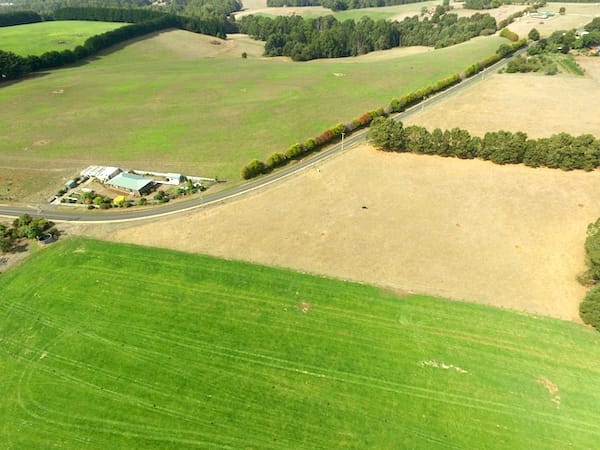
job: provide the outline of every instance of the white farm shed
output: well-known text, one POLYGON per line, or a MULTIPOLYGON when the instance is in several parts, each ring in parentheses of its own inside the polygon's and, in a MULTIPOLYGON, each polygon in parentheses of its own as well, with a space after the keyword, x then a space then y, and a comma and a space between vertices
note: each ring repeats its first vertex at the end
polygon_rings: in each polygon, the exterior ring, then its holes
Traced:
POLYGON ((122 172, 120 168, 116 167, 104 166, 90 166, 81 172, 81 176, 93 177, 99 180, 100 182, 105 183, 117 175, 122 172))

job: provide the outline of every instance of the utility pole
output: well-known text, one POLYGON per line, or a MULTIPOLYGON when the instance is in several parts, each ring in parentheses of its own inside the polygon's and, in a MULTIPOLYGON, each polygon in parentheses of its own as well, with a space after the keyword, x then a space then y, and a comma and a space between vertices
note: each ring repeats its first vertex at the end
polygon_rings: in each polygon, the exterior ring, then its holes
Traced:
POLYGON ((341 150, 343 153, 344 145, 344 138, 345 134, 343 131, 341 134, 341 150))

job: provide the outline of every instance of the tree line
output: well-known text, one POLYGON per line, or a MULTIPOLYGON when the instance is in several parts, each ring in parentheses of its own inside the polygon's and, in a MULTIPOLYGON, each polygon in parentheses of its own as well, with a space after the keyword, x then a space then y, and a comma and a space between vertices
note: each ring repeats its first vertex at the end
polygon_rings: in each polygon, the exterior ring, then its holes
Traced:
POLYGON ((580 279, 584 284, 592 287, 588 292, 579 307, 580 316, 584 322, 600 330, 600 235, 600 218, 596 222, 589 225, 587 231, 587 235, 585 243, 586 259, 588 270, 580 279))
POLYGON ((19 25, 24 24, 41 22, 42 20, 40 15, 33 11, 14 11, 16 12, 11 12, 0 14, 0 27, 19 25))
POLYGON ((454 74, 429 86, 419 89, 399 98, 393 98, 385 108, 381 107, 375 110, 369 111, 345 124, 339 123, 315 137, 308 138, 304 143, 295 143, 283 152, 275 152, 264 162, 257 159, 251 161, 241 169, 241 175, 243 179, 249 179, 267 173, 292 161, 300 159, 325 146, 337 141, 344 135, 348 135, 354 131, 368 126, 377 118, 382 118, 405 110, 434 94, 442 91, 460 82, 464 79, 475 74, 498 61, 500 58, 499 53, 503 57, 507 56, 525 45, 526 41, 522 40, 511 44, 505 44, 492 56, 470 66, 461 74, 454 74))
POLYGON ((362 55, 376 50, 383 50, 401 46, 411 46, 420 45, 438 48, 445 47, 459 43, 480 35, 493 34, 496 30, 496 20, 487 14, 477 13, 470 17, 459 18, 456 14, 448 13, 440 14, 436 13, 432 17, 421 20, 416 16, 407 18, 400 22, 381 20, 374 20, 368 17, 362 17, 359 21, 349 20, 341 22, 332 16, 305 19, 299 16, 280 17, 274 18, 252 15, 243 17, 239 23, 239 32, 247 34, 256 39, 265 41, 265 56, 288 56, 296 61, 304 61, 319 58, 333 58, 362 55))
POLYGON ((267 0, 267 6, 270 7, 297 6, 322 6, 330 9, 334 11, 338 11, 352 9, 389 6, 421 2, 426 0, 267 0))
POLYGON ((416 126, 403 127, 402 123, 389 118, 376 118, 372 123, 367 137, 376 148, 387 151, 406 152, 472 159, 476 158, 491 161, 497 164, 524 164, 530 167, 539 167, 558 168, 564 170, 582 169, 588 171, 596 169, 600 164, 600 141, 590 134, 575 136, 563 132, 547 138, 531 139, 523 132, 498 131, 486 133, 483 137, 473 136, 466 130, 458 128, 447 130, 435 129, 431 132, 424 127, 416 126))
POLYGON ((50 51, 38 56, 34 55, 23 57, 10 52, 0 50, 0 81, 16 79, 35 71, 59 67, 70 64, 124 41, 168 28, 177 28, 193 32, 225 38, 227 33, 235 29, 235 24, 220 16, 214 16, 207 18, 197 18, 180 16, 148 10, 122 10, 111 8, 66 8, 56 11, 55 15, 63 20, 131 21, 136 23, 128 25, 88 38, 83 45, 79 46, 72 50, 68 49, 61 51, 50 51))
POLYGON ((243 6, 241 0, 171 0, 165 7, 167 11, 173 14, 200 17, 208 15, 215 16, 221 16, 225 17, 230 15, 234 12, 241 10, 243 6))

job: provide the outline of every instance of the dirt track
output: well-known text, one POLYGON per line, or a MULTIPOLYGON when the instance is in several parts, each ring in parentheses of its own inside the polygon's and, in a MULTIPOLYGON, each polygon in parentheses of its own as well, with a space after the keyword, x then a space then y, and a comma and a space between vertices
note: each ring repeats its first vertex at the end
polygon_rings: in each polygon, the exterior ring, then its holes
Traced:
POLYGON ((583 241, 587 224, 600 216, 600 178, 597 173, 564 172, 547 169, 531 169, 521 166, 497 166, 483 161, 464 161, 436 157, 380 153, 365 145, 281 183, 244 198, 180 217, 134 227, 110 226, 73 229, 72 233, 82 232, 113 240, 210 254, 366 282, 402 291, 422 292, 458 299, 463 299, 577 321, 577 306, 585 291, 575 280, 577 273, 584 269, 583 241))

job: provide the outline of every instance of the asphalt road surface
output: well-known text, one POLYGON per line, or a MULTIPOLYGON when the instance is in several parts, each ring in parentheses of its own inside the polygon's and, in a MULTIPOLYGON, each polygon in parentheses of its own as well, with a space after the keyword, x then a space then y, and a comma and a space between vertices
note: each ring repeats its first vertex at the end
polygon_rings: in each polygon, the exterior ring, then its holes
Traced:
MULTIPOLYGON (((119 222, 141 220, 175 214, 191 210, 239 196, 276 182, 308 167, 316 164, 346 149, 356 143, 364 141, 368 128, 352 134, 341 142, 305 159, 299 161, 272 173, 234 188, 208 195, 196 194, 190 200, 164 204, 160 206, 142 209, 134 208, 130 210, 71 210, 67 207, 59 207, 48 205, 38 205, 30 207, 15 207, 0 205, 0 216, 14 218, 26 213, 36 217, 41 216, 56 222, 103 223, 119 222)), ((504 66, 512 57, 522 53, 523 49, 517 52, 511 57, 503 59, 476 75, 444 91, 429 98, 401 113, 394 116, 395 120, 403 120, 415 113, 431 106, 449 96, 468 88, 475 83, 485 78, 487 74, 494 72, 504 66)))

